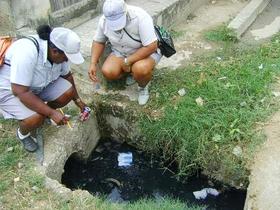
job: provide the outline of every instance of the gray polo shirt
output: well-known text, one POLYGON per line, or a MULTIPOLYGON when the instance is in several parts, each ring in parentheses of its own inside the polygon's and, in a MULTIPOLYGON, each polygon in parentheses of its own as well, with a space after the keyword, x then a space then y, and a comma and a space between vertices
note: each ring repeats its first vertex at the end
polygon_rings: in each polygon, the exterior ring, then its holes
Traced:
POLYGON ((93 41, 104 43, 109 40, 112 46, 112 50, 117 52, 124 56, 132 55, 135 51, 143 46, 146 46, 157 40, 157 37, 154 30, 154 26, 152 18, 146 11, 141 8, 133 6, 127 5, 128 12, 127 23, 125 27, 126 30, 134 39, 141 40, 141 43, 137 42, 132 39, 126 34, 124 30, 116 32, 109 29, 105 27, 105 18, 103 14, 101 17, 98 26, 96 34, 93 41))
POLYGON ((29 87, 36 94, 40 93, 47 85, 54 81, 60 76, 68 74, 70 70, 69 62, 64 62, 61 64, 52 64, 47 60, 48 48, 47 41, 41 39, 40 40, 38 36, 34 36, 37 40, 39 44, 39 55, 38 53, 35 44, 31 41, 27 39, 21 39, 14 42, 8 50, 5 56, 5 61, 12 66, 5 65, 0 68, 0 89, 4 89, 11 90, 11 83, 13 83, 29 87))

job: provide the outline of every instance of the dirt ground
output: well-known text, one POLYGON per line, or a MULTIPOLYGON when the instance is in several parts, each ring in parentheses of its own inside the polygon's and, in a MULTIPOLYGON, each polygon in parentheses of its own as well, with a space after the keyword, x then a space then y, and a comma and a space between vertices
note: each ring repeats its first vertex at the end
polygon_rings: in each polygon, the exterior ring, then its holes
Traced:
POLYGON ((212 1, 208 4, 201 7, 192 15, 188 19, 183 21, 179 24, 173 27, 173 30, 181 34, 176 39, 175 44, 177 51, 175 55, 170 58, 163 57, 160 62, 158 66, 160 68, 167 67, 173 69, 177 68, 183 64, 187 64, 193 56, 196 56, 217 49, 212 43, 207 43, 202 37, 202 32, 228 22, 235 17, 238 13, 247 3, 247 2, 235 0, 220 0, 216 1, 212 1), (171 58, 172 62, 169 62, 171 58))

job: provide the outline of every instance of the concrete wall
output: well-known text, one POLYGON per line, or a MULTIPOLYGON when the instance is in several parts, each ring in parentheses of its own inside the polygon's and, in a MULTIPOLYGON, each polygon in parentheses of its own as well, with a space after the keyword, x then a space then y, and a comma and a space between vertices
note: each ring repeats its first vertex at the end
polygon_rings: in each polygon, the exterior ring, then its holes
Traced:
POLYGON ((50 4, 49 0, 39 0, 41 1, 35 0, 11 0, 11 5, 13 16, 14 16, 15 24, 16 29, 20 29, 20 28, 32 25, 36 25, 42 23, 47 23, 48 21, 48 15, 50 11, 50 4))
POLYGON ((81 1, 59 10, 51 13, 50 16, 50 21, 51 25, 55 26, 59 26, 64 24, 70 20, 71 20, 72 23, 78 22, 76 24, 69 26, 71 27, 75 27, 88 20, 95 16, 98 13, 97 8, 98 4, 98 0, 81 0, 81 1), (75 19, 77 20, 72 20, 75 19))
MULTIPOLYGON (((6 17, 12 17, 12 21, 9 22, 14 22, 14 27, 18 30, 22 28, 34 28, 41 24, 49 23, 55 26, 62 25, 71 19, 80 17, 81 16, 88 12, 92 12, 88 18, 90 18, 96 14, 100 9, 100 4, 102 4, 103 0, 73 0, 69 1, 55 0, 0 0, 0 4, 1 8, 8 8, 0 13, 1 20, 0 25, 1 26, 2 18, 3 14, 6 17)), ((85 19, 80 21, 86 21, 85 19)))
POLYGON ((153 16, 154 22, 158 24, 158 25, 162 25, 168 27, 175 23, 173 22, 177 22, 181 20, 187 19, 188 16, 194 11, 202 5, 209 1, 207 0, 179 0, 179 1, 157 14, 153 16))
POLYGON ((9 0, 0 0, 0 6, 1 10, 0 15, 0 36, 14 35, 15 33, 14 23, 11 11, 10 2, 9 0))

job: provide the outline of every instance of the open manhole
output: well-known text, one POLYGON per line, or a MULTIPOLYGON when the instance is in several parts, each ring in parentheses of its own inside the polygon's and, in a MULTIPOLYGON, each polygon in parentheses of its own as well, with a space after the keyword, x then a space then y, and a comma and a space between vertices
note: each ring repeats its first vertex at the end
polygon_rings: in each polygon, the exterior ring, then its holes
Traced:
POLYGON ((135 201, 142 198, 149 198, 160 199, 166 196, 188 202, 188 203, 206 206, 210 209, 234 210, 243 209, 247 192, 230 188, 226 188, 200 175, 196 175, 189 178, 187 182, 183 183, 177 180, 174 176, 175 167, 163 167, 161 159, 145 153, 130 146, 125 143, 121 144, 111 141, 101 140, 96 149, 91 155, 87 161, 79 160, 74 154, 68 159, 65 165, 65 171, 62 177, 62 183, 72 190, 77 189, 83 189, 88 191, 92 194, 97 196, 101 195, 106 196, 111 202, 120 202, 135 201))

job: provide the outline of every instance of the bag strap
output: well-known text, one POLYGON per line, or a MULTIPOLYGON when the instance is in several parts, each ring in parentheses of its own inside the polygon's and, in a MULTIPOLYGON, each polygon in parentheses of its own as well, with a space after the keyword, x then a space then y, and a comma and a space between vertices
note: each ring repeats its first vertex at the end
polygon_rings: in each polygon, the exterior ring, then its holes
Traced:
POLYGON ((129 37, 133 40, 137 42, 142 43, 141 41, 134 38, 127 32, 125 28, 124 29, 124 30, 129 37))
MULTIPOLYGON (((39 54, 39 44, 36 38, 35 38, 31 36, 25 36, 21 38, 25 38, 33 42, 37 50, 38 56, 39 54)), ((6 65, 11 66, 9 63, 5 62, 3 63, 6 65)))
POLYGON ((39 53, 39 44, 36 38, 35 38, 31 36, 25 36, 27 37, 22 37, 28 39, 33 42, 36 47, 38 55, 39 53))

